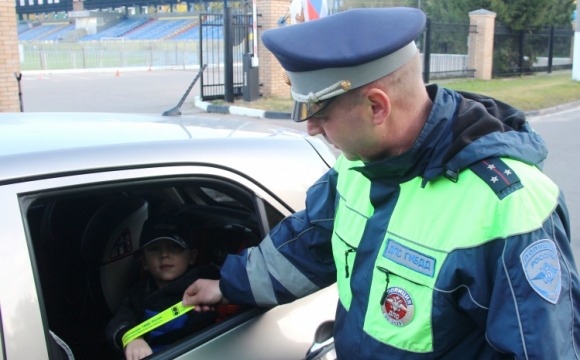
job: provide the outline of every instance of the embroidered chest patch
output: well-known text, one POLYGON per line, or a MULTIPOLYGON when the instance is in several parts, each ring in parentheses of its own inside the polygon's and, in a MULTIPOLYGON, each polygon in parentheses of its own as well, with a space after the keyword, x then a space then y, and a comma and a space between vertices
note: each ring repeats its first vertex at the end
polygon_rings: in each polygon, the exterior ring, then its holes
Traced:
POLYGON ((381 307, 382 312, 385 318, 392 324, 399 327, 405 326, 411 322, 414 316, 414 304, 412 298, 404 289, 397 287, 390 287, 387 291, 382 302, 381 307))
POLYGON ((561 291, 561 269, 557 249, 555 243, 549 239, 542 239, 531 244, 523 250, 520 256, 522 266, 527 279, 533 290, 550 303, 556 304, 559 298, 561 291))
POLYGON ((382 256, 410 269, 425 275, 432 277, 434 276, 435 268, 435 259, 427 255, 421 253, 403 245, 389 238, 382 256))

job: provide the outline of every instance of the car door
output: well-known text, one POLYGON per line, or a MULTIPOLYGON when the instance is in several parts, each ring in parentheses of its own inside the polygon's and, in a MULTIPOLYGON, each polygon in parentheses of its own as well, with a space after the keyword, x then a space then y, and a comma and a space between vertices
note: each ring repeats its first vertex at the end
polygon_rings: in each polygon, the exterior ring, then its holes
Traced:
MULTIPOLYGON (((49 359, 67 358, 67 346, 77 359, 104 359, 117 355, 105 341, 104 327, 138 271, 137 241, 141 225, 148 214, 167 208, 186 207, 191 213, 200 233, 207 235, 206 261, 220 262, 225 255, 256 244, 277 222, 293 211, 284 200, 286 195, 263 187, 259 181, 230 170, 216 167, 179 165, 62 175, 55 177, 45 176, 0 185, 0 203, 3 207, 0 222, 2 251, 0 255, 0 297, 4 358, 9 359, 49 359), (227 241, 235 238, 241 241, 235 245, 227 241)), ((219 322, 151 357, 161 359, 291 359, 304 357, 318 325, 334 317, 335 291, 332 287, 290 304, 270 309, 240 307, 226 312, 219 322)))

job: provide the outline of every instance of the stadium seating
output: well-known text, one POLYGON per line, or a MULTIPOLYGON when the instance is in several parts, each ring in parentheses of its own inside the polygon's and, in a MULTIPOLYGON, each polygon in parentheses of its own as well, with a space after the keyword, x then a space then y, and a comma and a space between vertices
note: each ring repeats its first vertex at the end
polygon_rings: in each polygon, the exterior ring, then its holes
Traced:
POLYGON ((81 41, 100 40, 103 38, 122 38, 126 34, 142 26, 147 23, 153 20, 146 18, 136 18, 124 20, 117 24, 105 30, 92 35, 88 35, 80 39, 81 41))
MULTIPOLYGON (((199 19, 195 16, 180 18, 151 18, 143 17, 126 19, 98 33, 84 36, 79 39, 81 41, 90 41, 117 38, 127 40, 199 40, 199 19)), ((75 25, 70 23, 61 23, 55 24, 47 23, 34 26, 24 23, 18 24, 18 39, 21 41, 57 41, 63 39, 63 35, 67 32, 75 30, 75 25)), ((223 37, 221 26, 204 30, 214 39, 223 37)))
POLYGON ((171 35, 179 33, 183 29, 189 28, 195 24, 196 20, 192 19, 165 20, 157 19, 159 20, 154 20, 141 27, 134 30, 128 33, 125 38, 129 40, 137 40, 160 39, 167 39, 171 37, 171 35))
POLYGON ((29 28, 21 32, 19 32, 18 36, 19 40, 49 40, 53 39, 53 36, 59 37, 65 32, 69 31, 74 30, 74 24, 66 23, 48 23, 44 24, 40 24, 29 28))

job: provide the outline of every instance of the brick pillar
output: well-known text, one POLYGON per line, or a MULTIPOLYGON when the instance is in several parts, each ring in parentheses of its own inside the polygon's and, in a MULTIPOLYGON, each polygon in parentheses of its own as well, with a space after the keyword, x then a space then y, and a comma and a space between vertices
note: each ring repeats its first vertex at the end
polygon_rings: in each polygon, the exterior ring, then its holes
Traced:
POLYGON ((20 70, 19 53, 17 31, 17 22, 15 1, 0 1, 0 43, 2 46, 0 53, 0 112, 20 112, 20 102, 18 92, 18 83, 14 73, 20 74, 20 70))
MULTIPOLYGON (((257 13, 260 14, 258 21, 259 26, 258 31, 259 38, 258 45, 259 69, 259 78, 262 85, 261 89, 261 93, 266 97, 272 96, 277 97, 289 97, 290 92, 290 88, 284 81, 282 76, 283 70, 280 64, 270 51, 266 49, 261 41, 261 36, 262 32, 269 29, 278 27, 278 20, 282 17, 286 15, 289 10, 290 0, 256 0, 257 13)), ((290 26, 288 20, 286 26, 290 26)))
POLYGON ((84 0, 83 1, 77 0, 73 0, 73 11, 84 11, 84 0))
POLYGON ((474 11, 469 12, 470 21, 470 25, 476 28, 476 32, 470 32, 469 39, 469 46, 468 53, 470 69, 475 69, 475 78, 489 81, 492 77, 493 57, 493 46, 494 38, 496 13, 482 9, 474 11))

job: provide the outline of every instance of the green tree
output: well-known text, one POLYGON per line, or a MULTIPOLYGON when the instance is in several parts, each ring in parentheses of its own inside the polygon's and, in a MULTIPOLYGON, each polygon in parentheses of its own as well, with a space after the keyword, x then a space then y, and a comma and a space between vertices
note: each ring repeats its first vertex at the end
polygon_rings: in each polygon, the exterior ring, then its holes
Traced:
POLYGON ((430 18, 434 21, 442 23, 465 23, 469 22, 469 18, 468 13, 475 10, 484 9, 489 9, 491 6, 491 0, 425 0, 422 8, 430 18))
MULTIPOLYGON (((418 7, 422 0, 341 0, 340 2, 339 11, 355 8, 370 8, 399 7, 418 7)), ((328 0, 329 2, 335 0, 328 0)))
POLYGON ((475 10, 484 9, 492 11, 497 14, 497 20, 512 30, 525 30, 541 28, 551 25, 570 25, 571 21, 571 15, 575 7, 574 0, 424 0, 422 8, 433 21, 442 22, 469 22, 468 13, 475 10))
POLYGON ((571 27, 571 15, 574 8, 573 0, 491 0, 492 10, 497 13, 497 21, 508 29, 510 33, 496 38, 494 42, 494 73, 498 74, 505 73, 526 73, 532 71, 536 58, 546 53, 546 37, 539 34, 551 26, 560 27, 571 27))
POLYGON ((493 9, 497 14, 497 20, 509 27, 512 31, 525 30, 533 28, 537 28, 541 26, 546 18, 547 12, 547 5, 548 1, 544 0, 491 0, 493 9))
POLYGON ((548 16, 547 23, 552 24, 556 26, 571 26, 572 20, 572 12, 576 9, 576 5, 574 0, 553 0, 549 2, 548 11, 548 16))
MULTIPOLYGON (((480 9, 490 10, 496 13, 496 36, 494 42, 494 74, 512 74, 524 73, 531 70, 537 56, 545 56, 546 46, 546 36, 539 33, 552 26, 559 27, 571 27, 571 14, 575 7, 574 0, 426 0, 424 9, 433 22, 467 22, 469 12, 480 9)), ((448 34, 441 32, 434 35, 433 43, 440 42, 448 46, 457 44, 457 40, 453 41, 448 34)))

